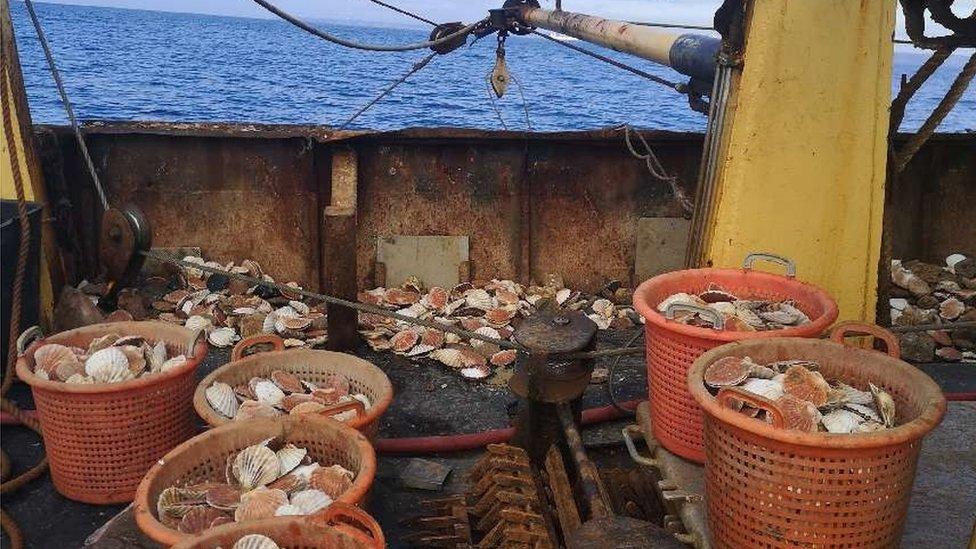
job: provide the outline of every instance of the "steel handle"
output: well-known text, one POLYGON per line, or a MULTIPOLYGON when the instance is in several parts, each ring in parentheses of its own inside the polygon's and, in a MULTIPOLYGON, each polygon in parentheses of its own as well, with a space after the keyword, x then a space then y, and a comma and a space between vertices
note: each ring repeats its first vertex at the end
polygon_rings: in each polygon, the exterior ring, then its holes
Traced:
POLYGON ((899 360, 901 356, 900 349, 900 344, 896 336, 889 331, 876 325, 854 321, 849 321, 837 325, 830 331, 830 340, 834 342, 847 345, 844 337, 862 335, 869 335, 879 339, 884 342, 887 354, 899 360))
POLYGON ((775 402, 767 398, 742 389, 737 387, 727 387, 720 389, 716 398, 720 406, 732 409, 732 399, 738 400, 755 408, 765 410, 771 418, 774 426, 780 428, 785 427, 785 419, 782 411, 775 402))
POLYGON ((669 320, 673 320, 676 312, 683 311, 694 312, 701 315, 712 318, 705 318, 712 323, 713 330, 723 330, 725 326, 725 318, 721 313, 711 308, 685 303, 670 303, 665 310, 665 318, 669 320))
POLYGON ((381 549, 385 547, 385 536, 374 519, 364 511, 352 505, 336 502, 331 504, 325 509, 308 517, 309 522, 322 526, 336 528, 357 539, 367 547, 381 549))
POLYGON ((794 261, 785 257, 769 253, 750 253, 745 258, 743 262, 743 269, 747 270, 751 270, 756 260, 763 260, 781 265, 785 268, 787 277, 792 278, 796 277, 796 266, 794 261))
POLYGON ((649 467, 658 467, 658 462, 654 459, 640 455, 636 447, 632 434, 634 432, 639 433, 643 438, 643 433, 638 425, 627 425, 622 430, 622 436, 628 452, 633 461, 641 465, 649 467))
POLYGON ((43 338, 43 333, 39 326, 34 325, 28 328, 19 335, 16 341, 16 347, 18 356, 23 356, 27 350, 34 342, 43 338))
POLYGON ((245 353, 255 346, 264 344, 265 345, 270 344, 272 347, 272 351, 280 351, 285 348, 283 339, 275 334, 259 334, 242 339, 233 348, 231 355, 231 361, 236 361, 246 356, 245 353))

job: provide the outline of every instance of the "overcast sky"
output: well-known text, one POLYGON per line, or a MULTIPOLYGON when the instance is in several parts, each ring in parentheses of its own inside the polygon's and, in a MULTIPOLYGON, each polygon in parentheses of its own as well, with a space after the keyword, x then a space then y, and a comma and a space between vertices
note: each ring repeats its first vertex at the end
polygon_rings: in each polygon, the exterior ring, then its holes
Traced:
MULTIPOLYGON (((713 14, 722 0, 563 0, 563 9, 621 20, 635 20, 711 26, 713 14)), ((276 5, 301 17, 318 19, 403 27, 423 27, 423 24, 365 0, 272 0, 276 5)), ((269 18, 273 16, 250 0, 38 0, 56 3, 102 6, 168 11, 269 18)), ((483 18, 489 9, 500 6, 504 0, 387 0, 392 4, 409 10, 436 21, 457 21, 470 22, 483 18)), ((952 11, 962 16, 972 13, 976 6, 976 0, 956 0, 952 11)), ((901 10, 897 9, 897 38, 906 38, 901 10)), ((928 34, 936 35, 943 33, 935 30, 935 23, 928 22, 928 34)), ((554 8, 554 0, 539 0, 543 7, 554 8)))

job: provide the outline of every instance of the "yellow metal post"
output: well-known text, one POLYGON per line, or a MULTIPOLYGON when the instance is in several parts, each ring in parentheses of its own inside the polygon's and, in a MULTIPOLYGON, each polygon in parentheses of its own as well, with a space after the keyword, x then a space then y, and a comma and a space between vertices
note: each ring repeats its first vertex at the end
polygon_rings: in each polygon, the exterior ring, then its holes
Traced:
POLYGON ((892 61, 892 37, 895 3, 890 0, 754 0, 749 4, 743 70, 733 85, 728 112, 721 129, 714 202, 703 225, 701 263, 724 267, 739 265, 747 252, 767 251, 795 259, 799 278, 826 288, 839 302, 841 319, 874 320, 881 238, 892 61))
POLYGON ((2 59, 0 66, 0 77, 11 92, 0 105, 0 114, 9 110, 13 124, 13 141, 16 147, 17 166, 13 162, 13 157, 7 146, 7 135, 0 135, 0 196, 4 199, 17 199, 13 180, 14 170, 19 171, 24 183, 25 200, 43 203, 45 220, 42 224, 42 244, 40 256, 39 282, 40 302, 39 316, 42 326, 49 327, 53 309, 55 280, 60 280, 62 276, 53 230, 47 221, 50 217, 39 163, 32 145, 32 127, 11 23, 8 0, 0 0, 0 55, 2 59))

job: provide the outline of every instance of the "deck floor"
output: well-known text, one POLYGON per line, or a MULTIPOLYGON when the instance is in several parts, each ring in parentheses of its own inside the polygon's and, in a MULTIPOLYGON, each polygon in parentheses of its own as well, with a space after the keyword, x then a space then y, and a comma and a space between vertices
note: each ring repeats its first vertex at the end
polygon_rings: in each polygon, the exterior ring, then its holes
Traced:
MULTIPOLYGON (((943 424, 925 440, 902 547, 965 548, 976 513, 976 403, 952 403, 943 424)), ((477 431, 506 426, 513 398, 505 387, 468 383, 438 366, 413 364, 401 358, 376 354, 364 348, 357 353, 382 367, 391 378, 397 395, 381 425, 380 437, 407 437, 477 431)), ((97 536, 99 548, 158 547, 140 535, 122 506, 92 506, 69 501, 54 491, 48 475, 3 498, 4 507, 24 529, 27 548, 78 547, 113 516, 120 516, 97 536)), ((398 484, 398 475, 407 457, 380 456, 377 479, 367 508, 382 525, 392 548, 406 546, 397 541, 405 531, 398 521, 415 513, 417 500, 441 496, 462 490, 464 472, 478 459, 478 451, 428 457, 454 468, 442 492, 403 489, 398 484)), ((2 445, 12 458, 15 472, 34 464, 42 447, 36 436, 23 428, 4 427, 2 445)), ((591 452, 598 464, 623 463, 626 453, 621 446, 615 446, 623 421, 585 430, 586 441, 600 448, 591 452)), ((615 387, 622 401, 646 396, 642 357, 623 358, 617 368, 615 387)), ((607 405, 606 385, 592 385, 584 397, 584 407, 607 405)), ((603 332, 599 337, 599 347, 619 346, 628 339, 629 333, 603 332)), ((201 377, 227 360, 227 352, 212 351, 198 373, 201 377)), ((22 384, 10 396, 28 407, 31 399, 22 384)), ((2 537, 4 547, 10 541, 2 537)))

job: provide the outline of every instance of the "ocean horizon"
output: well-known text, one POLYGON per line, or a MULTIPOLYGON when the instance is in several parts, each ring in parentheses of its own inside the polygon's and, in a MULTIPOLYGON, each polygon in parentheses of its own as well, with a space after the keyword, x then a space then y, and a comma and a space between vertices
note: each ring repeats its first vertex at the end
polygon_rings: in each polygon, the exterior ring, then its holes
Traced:
MULTIPOLYGON (((281 20, 43 3, 34 3, 79 120, 112 121, 223 122, 283 124, 318 124, 336 127, 429 52, 377 53, 350 50, 315 38, 281 20)), ((646 129, 702 132, 707 118, 691 110, 684 95, 536 36, 511 36, 506 43, 506 63, 517 81, 501 100, 491 101, 485 79, 494 64, 496 37, 490 36, 444 56, 439 56, 350 125, 351 129, 389 130, 410 127, 453 127, 547 131, 585 130, 627 124, 646 129)), ((68 122, 23 2, 13 1, 11 11, 33 122, 41 124, 63 124, 68 122)), ((909 105, 901 131, 916 131, 944 94, 967 58, 955 54, 934 74, 909 105)), ((426 40, 429 30, 417 27, 315 21, 332 32, 361 42, 402 43, 426 40)), ((968 93, 937 129, 942 132, 976 131, 976 94, 968 93)), ((577 41, 573 42, 671 81, 683 82, 688 79, 665 67, 577 41)), ((926 59, 926 52, 896 47, 892 85, 894 91, 902 74, 911 74, 926 59)))

